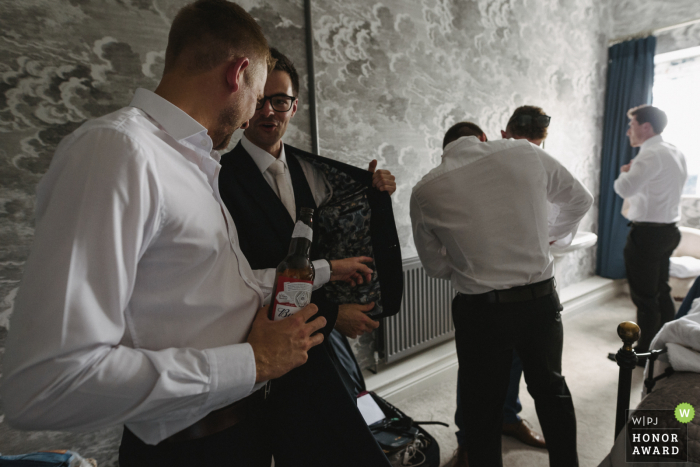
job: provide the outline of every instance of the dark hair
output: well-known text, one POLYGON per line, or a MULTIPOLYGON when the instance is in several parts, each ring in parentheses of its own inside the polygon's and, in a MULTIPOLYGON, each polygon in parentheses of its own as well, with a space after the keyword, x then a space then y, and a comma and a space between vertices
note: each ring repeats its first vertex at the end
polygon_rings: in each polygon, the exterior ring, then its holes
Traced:
POLYGON ((166 51, 164 73, 170 72, 175 66, 183 66, 188 72, 195 73, 208 71, 232 57, 239 58, 245 56, 266 62, 269 71, 274 64, 270 56, 268 43, 260 27, 250 14, 237 4, 224 0, 199 0, 180 9, 173 21, 170 29, 166 51))
POLYGON ((636 118, 637 124, 650 123, 653 129, 656 134, 661 134, 667 125, 668 120, 665 112, 651 105, 642 105, 628 110, 627 115, 630 120, 636 118))
POLYGON ((450 143, 462 137, 467 136, 474 136, 479 137, 484 134, 480 127, 473 123, 469 122, 459 122, 451 127, 446 133, 443 140, 443 149, 450 143))
POLYGON ((541 107, 527 105, 516 108, 509 120, 506 129, 514 136, 531 140, 547 139, 547 127, 543 127, 537 124, 534 118, 526 119, 527 123, 520 123, 524 120, 518 117, 525 115, 533 117, 542 116, 547 116, 541 107))
POLYGON ((293 97, 298 97, 299 91, 299 77, 296 69, 292 61, 285 55, 275 48, 271 47, 270 52, 271 57, 276 60, 274 71, 282 71, 287 73, 290 77, 292 84, 293 97))

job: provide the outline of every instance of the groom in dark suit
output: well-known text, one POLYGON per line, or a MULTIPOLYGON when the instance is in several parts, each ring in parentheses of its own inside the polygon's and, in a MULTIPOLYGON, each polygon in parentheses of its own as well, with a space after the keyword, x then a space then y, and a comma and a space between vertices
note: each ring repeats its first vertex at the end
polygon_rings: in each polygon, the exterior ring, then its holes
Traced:
POLYGON ((371 316, 388 316, 399 311, 402 289, 402 273, 399 247, 389 195, 396 190, 394 176, 387 170, 375 170, 377 161, 372 161, 369 171, 311 154, 285 144, 281 140, 298 106, 298 75, 291 61, 275 49, 270 50, 277 63, 266 83, 264 96, 238 145, 221 159, 222 168, 219 177, 220 193, 235 222, 242 251, 254 269, 274 267, 286 256, 298 210, 302 207, 314 208, 314 233, 311 255, 317 274, 331 275, 338 258, 359 257, 373 262, 375 272, 370 282, 357 275, 355 287, 334 283, 314 292, 311 299, 319 308, 318 316, 325 316, 328 324, 322 331, 327 337, 325 344, 309 351, 309 361, 287 376, 273 381, 269 399, 276 439, 285 439, 273 449, 276 466, 294 465, 315 466, 384 466, 388 464, 356 407, 354 396, 364 385, 360 372, 349 374, 344 369, 356 365, 346 337, 354 338, 377 328, 379 324, 371 316), (291 449, 297 443, 305 443, 307 459, 299 459, 298 449, 291 449))

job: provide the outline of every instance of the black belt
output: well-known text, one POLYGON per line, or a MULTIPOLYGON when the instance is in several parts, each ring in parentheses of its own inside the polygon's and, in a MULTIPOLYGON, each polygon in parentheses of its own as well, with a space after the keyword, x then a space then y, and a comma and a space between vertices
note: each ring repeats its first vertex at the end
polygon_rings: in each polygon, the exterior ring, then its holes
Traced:
POLYGON ((644 222, 639 222, 633 221, 629 223, 632 226, 653 227, 663 227, 674 226, 676 225, 675 221, 674 223, 666 223, 644 222))
POLYGON ((555 291, 556 286, 554 278, 536 283, 502 290, 495 290, 480 294, 459 294, 463 300, 474 302, 501 303, 509 303, 529 301, 542 297, 550 295, 555 291))
POLYGON ((215 434, 231 427, 247 418, 249 416, 256 416, 254 411, 258 410, 266 397, 267 385, 245 398, 210 413, 202 419, 190 426, 174 434, 162 441, 165 443, 179 443, 201 438, 215 434))

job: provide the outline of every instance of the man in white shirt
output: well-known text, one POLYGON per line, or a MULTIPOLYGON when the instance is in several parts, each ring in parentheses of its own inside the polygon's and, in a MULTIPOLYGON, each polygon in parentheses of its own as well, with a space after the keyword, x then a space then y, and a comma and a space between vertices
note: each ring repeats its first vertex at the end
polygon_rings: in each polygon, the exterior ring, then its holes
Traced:
MULTIPOLYGON (((676 225, 680 218, 680 201, 687 174, 686 162, 683 154, 672 145, 664 141, 661 135, 667 124, 666 114, 655 106, 643 105, 629 110, 627 114, 630 120, 627 133, 631 146, 640 148, 638 155, 628 164, 622 166, 620 175, 614 184, 614 191, 626 200, 623 214, 632 222, 624 251, 626 271, 631 297, 637 308, 637 322, 641 329, 640 339, 635 350, 639 353, 648 352, 651 341, 663 324, 673 319, 675 310, 670 294, 669 279, 669 258, 680 241, 680 233, 676 225)), ((647 359, 640 358, 637 364, 644 365, 647 359)))
MULTIPOLYGON (((516 351, 514 351, 507 394, 503 409, 503 423, 502 434, 516 438, 522 442, 531 446, 546 449, 546 443, 542 435, 533 430, 528 423, 519 416, 522 406, 519 397, 519 390, 522 373, 522 363, 516 351)), ((507 123, 505 130, 501 130, 501 136, 505 139, 524 139, 535 145, 540 146, 546 140, 551 117, 547 116, 543 109, 536 106, 527 105, 516 108, 507 123)), ((462 427, 463 421, 459 393, 459 385, 458 383, 457 408, 455 414, 455 423, 458 429, 456 433, 459 448, 456 454, 457 462, 453 467, 460 467, 467 466, 466 435, 462 427)), ((553 212, 549 215, 556 217, 557 212, 553 212)), ((558 209, 552 205, 550 208, 558 209)))
MULTIPOLYGON (((270 294, 275 270, 253 272, 240 250, 233 221, 221 202, 217 186, 219 150, 226 147, 234 130, 251 118, 272 61, 260 26, 240 6, 223 0, 200 0, 181 9, 173 22, 167 46, 164 75, 155 93, 138 89, 129 107, 86 123, 59 144, 49 170, 38 186, 35 239, 15 305, 5 354, 2 393, 6 420, 16 428, 85 431, 125 423, 119 465, 245 465, 269 467, 257 418, 246 416, 262 404, 264 383, 304 363, 309 349, 324 340, 321 334, 312 334, 326 324, 323 318, 307 323, 317 310, 311 305, 291 318, 272 323, 262 305, 270 294)), ((357 264, 353 271, 342 265, 331 279, 350 280, 367 269, 357 264)))
POLYGON ((426 175, 413 189, 410 210, 416 247, 423 265, 430 276, 450 280, 458 293, 453 302, 453 316, 460 371, 460 387, 469 465, 502 465, 501 452, 502 409, 508 385, 513 349, 517 350, 522 361, 529 392, 533 396, 549 452, 550 466, 578 466, 575 415, 571 396, 561 372, 563 332, 560 315, 561 308, 553 280, 553 259, 549 250, 550 244, 573 236, 581 219, 591 206, 593 198, 586 188, 557 161, 537 146, 523 140, 505 140, 489 142, 479 127, 470 122, 455 124, 444 136, 442 163, 426 175), (548 224, 548 202, 560 207, 557 218, 548 224))

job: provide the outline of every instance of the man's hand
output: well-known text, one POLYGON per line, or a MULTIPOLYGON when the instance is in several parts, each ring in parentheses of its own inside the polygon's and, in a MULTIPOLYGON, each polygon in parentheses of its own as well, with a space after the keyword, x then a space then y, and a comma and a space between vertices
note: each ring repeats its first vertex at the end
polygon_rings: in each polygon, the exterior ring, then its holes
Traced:
POLYGON ((306 362, 308 358, 308 350, 322 342, 324 338, 323 334, 319 333, 312 336, 313 333, 326 325, 326 318, 321 316, 311 322, 307 322, 318 310, 315 304, 310 304, 293 315, 278 321, 273 321, 268 318, 268 306, 262 308, 258 311, 247 340, 253 349, 256 366, 256 383, 277 378, 306 362))
POLYGON ((331 261, 332 273, 330 281, 344 281, 349 283, 353 286, 371 281, 372 272, 374 271, 364 264, 374 261, 371 257, 355 257, 331 261))
POLYGON ((379 326, 379 322, 375 321, 365 314, 374 308, 374 301, 365 305, 357 304, 347 304, 339 306, 338 315, 335 327, 340 333, 349 338, 356 338, 375 329, 379 326))
POLYGON ((380 191, 385 191, 392 195, 396 191, 396 187, 395 178, 390 171, 386 170, 376 170, 377 160, 372 160, 369 165, 369 171, 373 174, 373 178, 372 183, 373 187, 380 191))
POLYGON ((621 165, 620 172, 623 173, 627 172, 630 170, 632 163, 632 161, 629 162, 631 163, 626 164, 622 166, 621 165))

